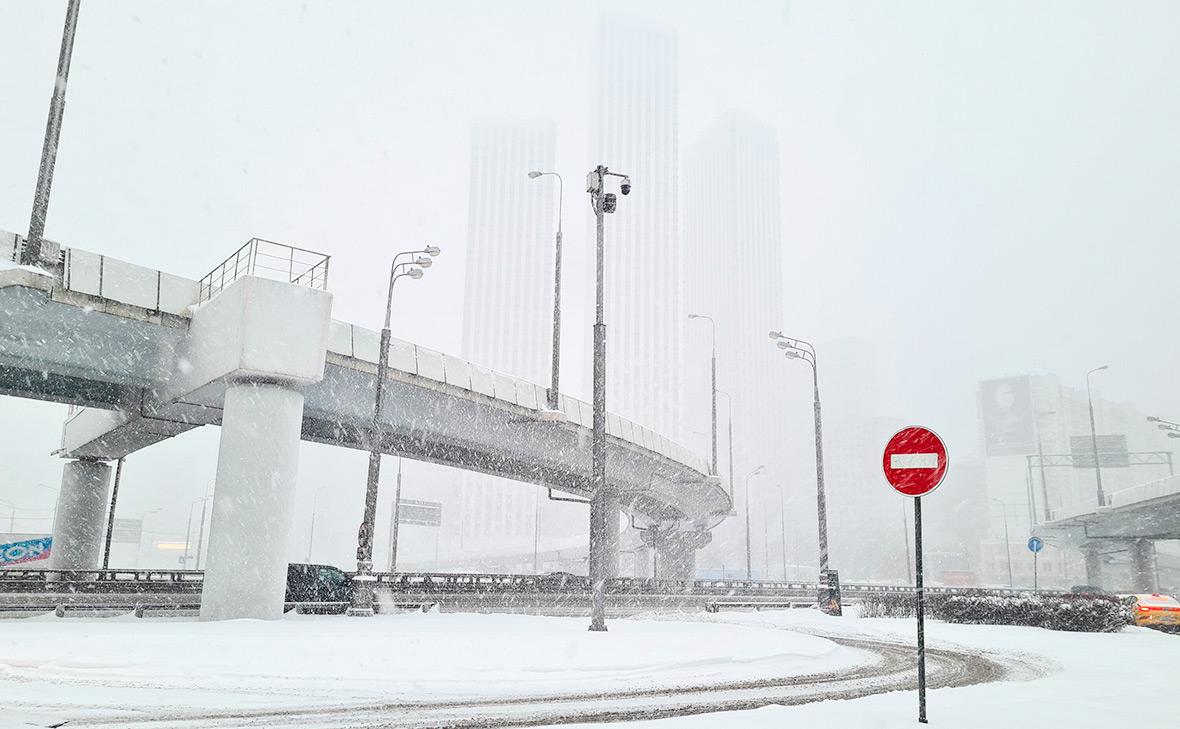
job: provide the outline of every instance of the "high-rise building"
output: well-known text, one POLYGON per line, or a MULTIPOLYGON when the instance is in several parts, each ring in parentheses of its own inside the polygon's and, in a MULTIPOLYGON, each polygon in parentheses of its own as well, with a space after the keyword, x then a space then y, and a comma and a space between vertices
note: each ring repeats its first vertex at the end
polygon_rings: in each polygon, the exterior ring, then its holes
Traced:
MULTIPOLYGON (((984 579, 993 584, 1006 584, 1010 552, 1012 556, 1015 584, 1031 584, 1031 564, 1024 543, 1037 524, 1060 517, 1062 513, 1093 508, 1097 503, 1097 476, 1094 466, 1087 389, 1065 386, 1056 375, 1023 375, 982 381, 978 388, 979 424, 985 463, 985 478, 990 518, 988 539, 983 543, 984 579)), ((1172 474, 1171 443, 1132 405, 1108 401, 1100 395, 1096 376, 1093 401, 1104 494, 1108 494, 1172 474)), ((1080 582, 1085 577, 1080 553, 1069 550, 1059 562, 1044 562, 1039 566, 1043 584, 1062 586, 1080 582)))
MULTIPOLYGON (((549 381, 552 294, 553 238, 556 210, 556 186, 528 179, 529 170, 553 170, 556 134, 552 124, 490 123, 475 126, 471 139, 471 162, 462 355, 470 361, 541 384, 549 381)), ((477 474, 462 474, 457 495, 458 509, 455 522, 462 551, 533 545, 539 506, 534 489, 519 483, 477 474)))
MULTIPOLYGON (((783 441, 784 405, 783 386, 784 360, 766 334, 783 326, 783 270, 778 146, 772 128, 739 114, 730 113, 714 124, 685 151, 683 176, 685 261, 684 278, 685 313, 678 324, 693 347, 686 355, 685 420, 695 437, 686 442, 707 453, 710 427, 709 323, 687 320, 688 312, 712 317, 715 323, 719 388, 731 394, 734 420, 735 476, 740 507, 745 474, 760 464, 767 468, 751 485, 752 503, 773 501, 776 513, 779 507, 776 485, 785 484, 789 505, 802 498, 814 508, 814 486, 803 496, 787 479, 783 441)), ((719 471, 727 476, 727 402, 723 397, 719 403, 719 471)), ((736 527, 727 527, 718 536, 735 532, 736 527)), ((720 539, 716 549, 726 549, 725 540, 720 539)), ((789 520, 791 533, 798 531, 789 520)))
POLYGON ((674 30, 644 25, 627 18, 607 16, 600 21, 594 65, 598 74, 591 134, 591 162, 631 176, 634 186, 629 196, 620 199, 617 213, 606 217, 606 312, 608 364, 608 409, 676 440, 681 436, 678 417, 681 393, 682 305, 680 276, 681 254, 678 244, 678 108, 677 39, 674 30))

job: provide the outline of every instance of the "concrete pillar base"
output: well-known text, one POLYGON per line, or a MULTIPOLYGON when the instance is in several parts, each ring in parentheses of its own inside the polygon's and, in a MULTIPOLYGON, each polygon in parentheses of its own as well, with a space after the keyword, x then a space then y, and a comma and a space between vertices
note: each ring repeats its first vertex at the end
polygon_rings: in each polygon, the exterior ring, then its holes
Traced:
POLYGON ((691 581, 695 579, 697 550, 711 542, 711 533, 704 531, 694 531, 690 532, 667 530, 658 531, 650 528, 643 533, 643 541, 655 550, 654 578, 660 580, 691 581))
POLYGON ((1103 587, 1102 580, 1101 558, 1097 547, 1093 546, 1085 546, 1083 550, 1085 561, 1086 581, 1087 585, 1095 587, 1103 587))
POLYGON ((53 527, 53 541, 49 565, 52 570, 99 570, 112 468, 105 462, 94 460, 77 460, 64 464, 61 488, 59 492, 53 527))
POLYGON ((277 619, 283 614, 286 582, 288 543, 291 531, 304 397, 300 391, 280 384, 231 381, 225 395, 207 560, 200 611, 202 621, 246 618, 277 619))
POLYGON ((1133 588, 1140 593, 1153 593, 1157 591, 1155 561, 1155 546, 1153 540, 1139 539, 1133 543, 1132 550, 1133 588))

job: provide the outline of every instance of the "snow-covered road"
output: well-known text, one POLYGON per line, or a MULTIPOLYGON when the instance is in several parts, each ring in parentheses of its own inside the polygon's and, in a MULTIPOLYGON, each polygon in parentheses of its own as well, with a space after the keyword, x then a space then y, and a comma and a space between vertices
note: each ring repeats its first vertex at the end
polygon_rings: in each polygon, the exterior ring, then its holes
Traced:
MULTIPOLYGON (((913 683, 913 648, 890 637, 820 637, 839 625, 808 624, 795 631, 751 615, 613 621, 609 634, 589 634, 583 618, 550 618, 509 615, 406 615, 364 620, 303 616, 276 622, 240 621, 221 623, 132 619, 45 619, 0 621, 0 689, 8 707, 39 723, 70 718, 70 726, 126 726, 149 722, 154 727, 349 727, 356 726, 447 727, 519 726, 586 720, 604 721, 670 716, 860 696, 907 687, 913 683)), ((931 685, 950 686, 993 680, 1028 668, 968 652, 936 648, 930 652, 931 685)))

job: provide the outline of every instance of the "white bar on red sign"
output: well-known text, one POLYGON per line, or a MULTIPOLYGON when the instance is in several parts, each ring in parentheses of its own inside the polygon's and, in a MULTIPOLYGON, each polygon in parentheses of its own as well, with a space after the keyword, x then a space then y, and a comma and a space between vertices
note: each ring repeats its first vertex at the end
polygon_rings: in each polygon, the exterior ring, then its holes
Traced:
POLYGON ((910 453, 908 454, 891 454, 890 459, 890 467, 893 469, 934 469, 938 468, 938 453, 910 453))

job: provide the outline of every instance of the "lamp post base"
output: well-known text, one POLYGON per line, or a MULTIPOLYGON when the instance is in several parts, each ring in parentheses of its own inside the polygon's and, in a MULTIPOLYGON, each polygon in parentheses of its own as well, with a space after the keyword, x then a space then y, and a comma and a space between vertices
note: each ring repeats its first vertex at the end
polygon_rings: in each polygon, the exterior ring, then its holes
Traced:
POLYGON ((374 604, 374 586, 376 579, 372 574, 372 561, 359 561, 357 573, 352 579, 353 591, 351 604, 346 611, 346 615, 356 617, 371 617, 375 615, 374 604))

